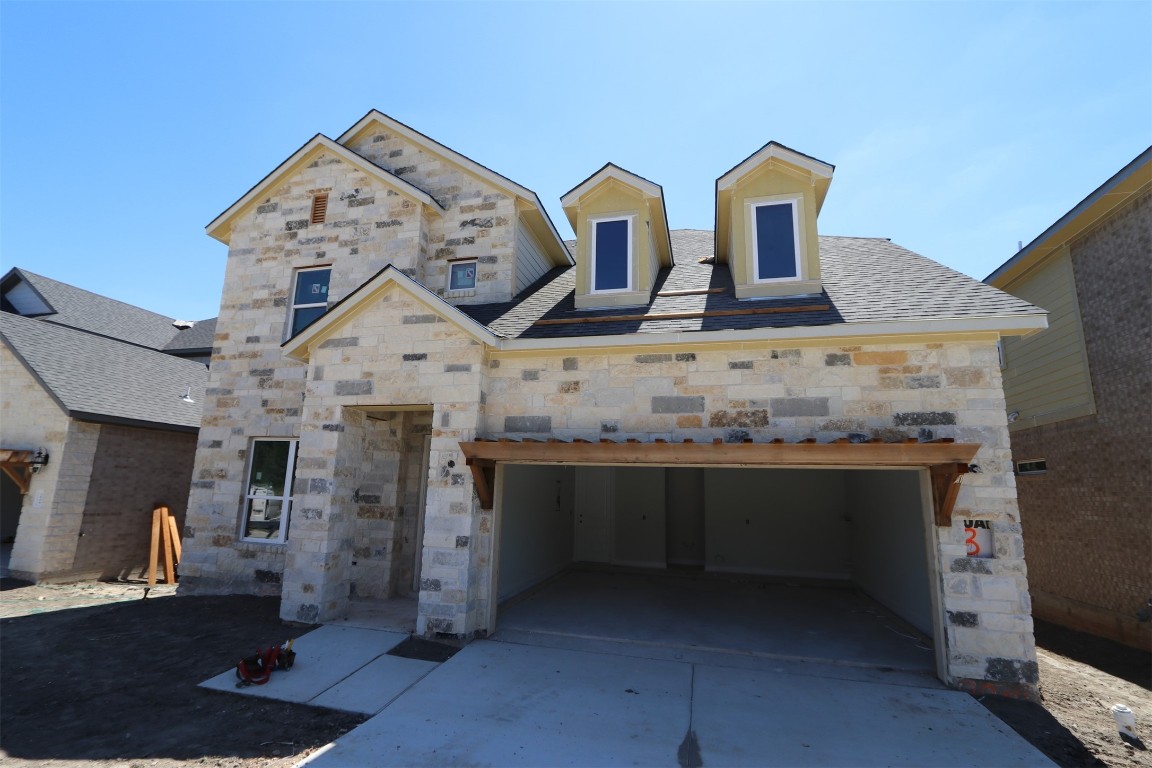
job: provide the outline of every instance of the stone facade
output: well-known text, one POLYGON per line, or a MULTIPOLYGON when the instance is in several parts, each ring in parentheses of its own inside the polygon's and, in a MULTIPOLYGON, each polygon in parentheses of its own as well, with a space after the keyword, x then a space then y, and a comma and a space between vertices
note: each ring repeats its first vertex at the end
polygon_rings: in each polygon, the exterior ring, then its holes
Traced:
POLYGON ((378 597, 409 594, 419 574, 417 632, 468 637, 491 630, 496 517, 481 507, 460 443, 478 437, 755 442, 864 436, 886 440, 949 438, 982 446, 976 460, 983 472, 965 476, 951 527, 931 527, 929 559, 940 571, 936 585, 949 679, 1033 686, 1036 672, 1028 592, 995 332, 944 341, 909 338, 864 346, 811 341, 714 343, 702 332, 699 341, 675 346, 637 337, 631 348, 595 348, 564 338, 547 349, 505 351, 438 301, 441 296, 456 304, 510 300, 515 282, 516 199, 424 148, 383 130, 367 130, 348 147, 430 193, 443 209, 422 208, 335 156, 325 156, 278 184, 257 206, 236 214, 185 529, 182 590, 280 595, 283 619, 318 623, 341 617, 351 595, 378 597), (298 438, 290 534, 282 544, 241 540, 240 529, 249 451, 257 438, 298 438), (347 301, 301 363, 285 354, 285 341, 294 270, 320 264, 333 269, 329 302, 347 301), (459 297, 444 291, 448 259, 473 256, 480 262, 477 290, 459 297), (966 558, 962 519, 987 519, 994 533, 995 558, 966 558), (320 226, 307 224, 310 195, 330 192, 329 220, 320 226), (388 262, 408 276, 350 297, 388 262))
POLYGON ((1047 459, 1047 474, 1019 477, 1019 503, 1028 534, 1030 571, 1037 617, 1147 649, 1152 641, 1151 624, 1136 617, 1152 597, 1152 574, 1148 566, 1148 545, 1152 538, 1152 518, 1149 514, 1152 480, 1146 470, 1152 461, 1152 421, 1147 410, 1152 394, 1152 319, 1146 280, 1125 278, 1145 271, 1152 248, 1152 194, 1145 192, 1128 206, 1072 243, 1070 249, 1096 410, 1094 415, 1012 432, 1012 445, 1016 460, 1047 459))

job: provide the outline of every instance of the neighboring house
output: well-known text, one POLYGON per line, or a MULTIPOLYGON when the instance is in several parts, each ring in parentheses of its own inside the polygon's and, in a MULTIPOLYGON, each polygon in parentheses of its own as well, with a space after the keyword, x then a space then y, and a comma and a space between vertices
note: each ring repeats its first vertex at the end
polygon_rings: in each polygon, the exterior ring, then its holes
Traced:
POLYGON ((1152 257, 1152 147, 1111 178, 988 277, 985 282, 1050 310, 1050 329, 1027 339, 1005 339, 1003 373, 1019 502, 1026 533, 1034 612, 1036 617, 1147 649, 1152 643, 1149 620, 1152 603, 1152 570, 1149 566, 1149 547, 1152 542, 1152 411, 1152 293, 1148 276, 1152 257))
POLYGON ((21 269, 11 269, 0 281, 0 457, 3 467, 0 524, 5 574, 32 581, 129 577, 148 564, 152 508, 163 503, 182 521, 190 482, 214 320, 192 325, 173 320, 21 269))
POLYGON ((182 590, 279 594, 283 619, 323 623, 343 616, 353 598, 417 597, 419 633, 471 637, 495 631, 501 602, 578 562, 837 580, 855 584, 935 640, 937 674, 971 689, 1035 689, 1036 663, 997 349, 999 338, 1045 328, 1044 311, 882 239, 821 236, 816 222, 834 167, 773 142, 717 179, 715 232, 669 230, 661 186, 609 163, 561 200, 577 241, 566 245, 533 192, 375 110, 334 141, 318 134, 207 226, 208 233, 230 247, 185 533, 182 590), (986 548, 979 559, 965 556, 977 528, 986 548))

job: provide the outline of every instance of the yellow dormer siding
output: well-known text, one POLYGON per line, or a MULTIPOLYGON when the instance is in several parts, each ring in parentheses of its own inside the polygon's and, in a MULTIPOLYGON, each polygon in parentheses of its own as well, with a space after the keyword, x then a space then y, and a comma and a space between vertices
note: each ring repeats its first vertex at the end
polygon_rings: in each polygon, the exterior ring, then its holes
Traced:
POLYGON ((771 142, 717 180, 717 259, 729 264, 738 298, 756 298, 820 293, 822 289, 818 241, 817 218, 832 177, 833 166, 771 142))
POLYGON ((577 236, 575 304, 577 308, 590 308, 644 305, 648 303, 660 268, 672 266, 671 249, 661 187, 609 163, 563 197, 562 204, 577 236))

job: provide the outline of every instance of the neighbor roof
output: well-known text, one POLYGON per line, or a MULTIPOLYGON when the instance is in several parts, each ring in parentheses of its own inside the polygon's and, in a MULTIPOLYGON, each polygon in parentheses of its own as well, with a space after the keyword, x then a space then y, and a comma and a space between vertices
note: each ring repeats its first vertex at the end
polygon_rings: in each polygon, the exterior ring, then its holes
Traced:
POLYGON ((986 283, 1003 286, 1043 260, 1047 256, 1109 215, 1136 195, 1152 181, 1152 147, 1149 147, 1008 260, 984 279, 986 283))
POLYGON ((511 303, 460 306, 461 310, 504 338, 537 339, 646 333, 652 334, 844 325, 883 322, 922 322, 957 319, 1045 316, 1045 311, 881 238, 819 237, 824 293, 819 295, 761 300, 737 300, 729 269, 700 261, 712 257, 713 233, 699 230, 673 230, 671 235, 675 266, 659 273, 651 302, 644 308, 576 309, 574 304, 575 268, 553 269, 511 303), (683 316, 716 313, 709 316, 683 316))
POLYGON ((195 431, 199 428, 207 371, 207 366, 157 351, 99 336, 88 332, 0 311, 0 335, 25 366, 69 416, 80 420, 195 431), (182 399, 190 386, 193 404, 182 399))
POLYGON ((12 268, 0 282, 6 290, 15 280, 22 280, 39 295, 52 311, 48 314, 36 315, 40 321, 68 327, 154 349, 178 349, 211 347, 211 336, 214 332, 215 319, 200 322, 196 325, 207 324, 196 335, 208 332, 208 344, 199 345, 198 341, 187 335, 196 332, 195 327, 183 332, 173 326, 174 319, 19 268, 12 268))

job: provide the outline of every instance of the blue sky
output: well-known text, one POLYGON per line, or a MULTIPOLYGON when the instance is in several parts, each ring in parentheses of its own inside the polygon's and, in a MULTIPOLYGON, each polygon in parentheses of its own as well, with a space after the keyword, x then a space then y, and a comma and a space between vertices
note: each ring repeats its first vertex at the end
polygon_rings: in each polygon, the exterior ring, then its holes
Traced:
POLYGON ((558 198, 609 160, 663 185, 671 227, 712 229, 714 180, 771 139, 837 166, 819 223, 821 234, 882 236, 981 279, 1152 143, 1152 2, 942 3, 708 3, 94 2, 0 2, 0 269, 18 266, 171 316, 196 320, 217 314, 227 248, 204 234, 204 226, 316 133, 336 137, 374 107, 536 191, 563 235, 572 236, 558 198))

